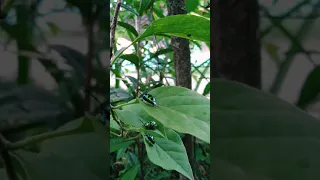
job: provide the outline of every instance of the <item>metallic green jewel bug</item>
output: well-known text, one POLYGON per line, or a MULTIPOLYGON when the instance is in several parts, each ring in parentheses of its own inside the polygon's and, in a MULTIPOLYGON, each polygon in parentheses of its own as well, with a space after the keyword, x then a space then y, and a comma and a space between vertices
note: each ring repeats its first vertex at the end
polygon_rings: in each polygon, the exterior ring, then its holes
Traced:
POLYGON ((144 124, 144 125, 146 129, 151 130, 155 130, 157 127, 157 125, 155 121, 150 121, 144 124))
POLYGON ((156 100, 152 95, 148 94, 144 94, 142 97, 142 100, 149 104, 151 104, 153 106, 157 105, 156 100))
POLYGON ((150 134, 146 134, 146 136, 148 140, 147 142, 152 146, 155 142, 154 137, 150 134))

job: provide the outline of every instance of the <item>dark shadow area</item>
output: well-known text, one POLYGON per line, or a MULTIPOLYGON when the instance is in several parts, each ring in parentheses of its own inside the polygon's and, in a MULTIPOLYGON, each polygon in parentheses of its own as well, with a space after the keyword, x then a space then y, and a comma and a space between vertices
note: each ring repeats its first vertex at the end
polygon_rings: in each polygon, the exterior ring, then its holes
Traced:
POLYGON ((64 0, 55 1, 43 0, 20 1, 8 0, 1 0, 0 40, 1 44, 0 53, 0 148, 2 160, 0 164, 0 179, 19 180, 30 180, 59 179, 96 180, 109 179, 109 95, 110 89, 109 72, 110 50, 109 46, 110 26, 110 2, 103 0, 84 1, 64 0))
POLYGON ((246 180, 252 179, 275 180, 289 179, 294 180, 308 180, 319 179, 320 158, 319 153, 320 147, 319 94, 320 90, 319 81, 320 76, 319 61, 319 9, 320 1, 270 1, 266 2, 253 0, 248 1, 232 0, 214 1, 212 5, 211 44, 212 48, 212 80, 211 119, 212 123, 211 130, 211 179, 227 180, 231 179, 246 180))

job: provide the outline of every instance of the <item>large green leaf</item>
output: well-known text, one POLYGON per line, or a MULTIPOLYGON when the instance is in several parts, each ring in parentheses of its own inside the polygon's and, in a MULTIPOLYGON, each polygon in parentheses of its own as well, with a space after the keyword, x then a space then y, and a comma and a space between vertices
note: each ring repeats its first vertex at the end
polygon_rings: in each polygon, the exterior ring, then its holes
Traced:
POLYGON ((320 121, 298 108, 270 94, 264 93, 258 90, 239 83, 221 80, 212 80, 212 84, 214 88, 211 90, 211 94, 214 99, 211 103, 211 113, 214 118, 212 129, 213 137, 262 137, 307 136, 320 136, 320 121))
POLYGON ((140 166, 138 165, 135 166, 130 168, 121 178, 121 180, 124 180, 135 179, 138 173, 140 166))
POLYGON ((185 133, 190 134, 210 144, 210 101, 203 96, 191 90, 181 87, 169 86, 167 87, 162 87, 154 89, 148 93, 155 97, 158 105, 154 107, 147 105, 141 101, 141 104, 144 110, 151 116, 161 123, 166 127, 173 129, 181 133, 185 133))
POLYGON ((186 0, 185 7, 188 13, 197 9, 197 8, 200 4, 199 5, 199 0, 186 0))
POLYGON ((121 138, 114 138, 110 139, 110 153, 113 152, 114 152, 120 149, 125 148, 126 148, 134 142, 133 140, 128 140, 121 138))
POLYGON ((185 148, 179 135, 175 132, 173 130, 167 129, 166 132, 168 139, 154 137, 156 142, 153 146, 149 145, 146 139, 144 139, 145 141, 147 153, 150 160, 150 161, 166 170, 175 170, 182 174, 190 179, 194 179, 191 167, 189 163, 185 148))
POLYGON ((320 121, 304 112, 300 109, 274 96, 236 82, 215 79, 210 82, 214 85, 211 93, 215 100, 211 102, 211 113, 214 118, 212 128, 212 132, 213 138, 211 143, 215 145, 211 151, 211 155, 213 164, 211 178, 222 180, 237 179, 249 180, 253 179, 280 180, 287 179, 294 180, 298 180, 302 179, 307 180, 319 179, 320 157, 319 153, 320 147, 319 137, 320 121))
POLYGON ((154 35, 167 35, 185 38, 188 39, 202 41, 210 43, 210 20, 202 17, 191 15, 176 15, 174 16, 170 16, 162 18, 155 21, 137 38, 132 42, 132 44, 118 51, 113 58, 111 64, 112 65, 117 58, 130 46, 135 43, 142 40, 147 37, 154 35))
POLYGON ((96 133, 85 133, 87 134, 64 136, 66 137, 61 137, 46 141, 41 145, 41 154, 45 156, 50 156, 51 154, 55 154, 63 158, 69 159, 70 162, 77 163, 83 163, 89 170, 102 179, 108 178, 110 174, 107 174, 107 168, 106 164, 108 160, 109 156, 108 152, 109 144, 106 140, 107 137, 103 138, 96 133))
MULTIPOLYGON (((89 180, 87 179, 97 180, 101 180, 104 178, 100 178, 93 172, 82 162, 76 159, 72 159, 66 158, 60 156, 55 153, 48 156, 44 156, 42 155, 21 150, 19 150, 11 153, 12 158, 16 160, 22 166, 26 172, 26 176, 23 180, 45 180, 68 179, 89 180)), ((104 179, 109 178, 106 175, 104 179)))
POLYGON ((144 130, 144 123, 148 122, 149 121, 155 121, 158 125, 157 129, 152 131, 155 133, 163 137, 164 137, 163 132, 160 131, 163 130, 163 126, 162 125, 158 123, 158 121, 151 116, 146 113, 145 113, 140 104, 131 104, 126 106, 121 109, 117 109, 116 112, 122 122, 126 123, 128 125, 138 128, 140 128, 140 132, 144 130))
POLYGON ((173 15, 175 16, 170 16, 156 20, 135 40, 135 42, 139 41, 149 36, 154 35, 163 35, 163 34, 175 36, 193 40, 197 40, 206 42, 210 42, 210 20, 206 19, 202 17, 191 15, 173 15))

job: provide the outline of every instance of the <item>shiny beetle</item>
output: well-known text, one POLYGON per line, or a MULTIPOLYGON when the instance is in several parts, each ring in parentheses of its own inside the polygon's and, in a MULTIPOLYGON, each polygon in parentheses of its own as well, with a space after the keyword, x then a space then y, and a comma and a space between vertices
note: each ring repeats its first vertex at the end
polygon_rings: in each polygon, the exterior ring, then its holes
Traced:
POLYGON ((155 130, 157 127, 157 125, 155 121, 150 121, 146 123, 145 122, 144 126, 146 129, 151 130, 155 130))
POLYGON ((142 100, 147 103, 153 105, 151 106, 156 106, 157 105, 156 100, 152 95, 148 94, 144 94, 143 96, 142 94, 142 100))
POLYGON ((153 143, 154 145, 155 143, 154 137, 150 134, 146 134, 147 140, 149 141, 147 141, 152 147, 153 143))

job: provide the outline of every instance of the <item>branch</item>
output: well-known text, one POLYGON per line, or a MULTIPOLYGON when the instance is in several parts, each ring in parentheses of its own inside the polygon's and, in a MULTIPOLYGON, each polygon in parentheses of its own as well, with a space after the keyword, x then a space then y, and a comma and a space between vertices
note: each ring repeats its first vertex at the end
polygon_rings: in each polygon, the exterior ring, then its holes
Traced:
POLYGON ((118 0, 116 6, 115 12, 114 15, 110 28, 110 57, 112 57, 113 48, 115 40, 115 32, 117 24, 119 12, 122 2, 121 0, 118 0))

